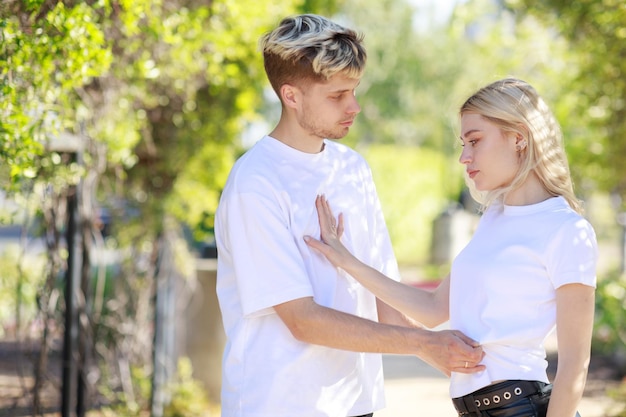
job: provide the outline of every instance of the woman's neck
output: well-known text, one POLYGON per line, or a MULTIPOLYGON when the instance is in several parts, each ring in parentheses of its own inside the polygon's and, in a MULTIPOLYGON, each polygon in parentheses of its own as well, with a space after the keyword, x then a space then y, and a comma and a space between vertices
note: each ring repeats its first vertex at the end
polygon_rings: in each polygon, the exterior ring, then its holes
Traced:
POLYGON ((504 204, 514 206, 522 206, 536 204, 546 200, 549 198, 553 197, 545 188, 534 173, 531 173, 523 184, 518 188, 508 193, 504 200, 504 204))

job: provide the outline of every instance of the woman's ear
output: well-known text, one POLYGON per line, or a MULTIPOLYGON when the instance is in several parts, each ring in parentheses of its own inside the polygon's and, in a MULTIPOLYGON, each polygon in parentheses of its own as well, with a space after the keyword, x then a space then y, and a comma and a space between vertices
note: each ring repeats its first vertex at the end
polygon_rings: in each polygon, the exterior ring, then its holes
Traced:
POLYGON ((528 130, 526 126, 522 124, 518 124, 519 131, 515 135, 516 143, 516 147, 517 151, 521 151, 525 149, 527 146, 527 142, 526 138, 529 135, 528 130))

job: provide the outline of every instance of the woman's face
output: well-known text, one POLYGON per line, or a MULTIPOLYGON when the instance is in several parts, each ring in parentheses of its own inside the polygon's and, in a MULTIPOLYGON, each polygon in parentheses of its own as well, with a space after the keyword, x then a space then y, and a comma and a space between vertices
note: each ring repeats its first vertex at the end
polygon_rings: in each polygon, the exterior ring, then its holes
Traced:
POLYGON ((504 134, 498 126, 476 113, 463 113, 461 120, 461 138, 463 149, 458 161, 466 166, 466 174, 474 183, 477 190, 482 191, 491 191, 509 185, 514 179, 519 167, 519 153, 516 147, 516 138, 514 134, 504 134))

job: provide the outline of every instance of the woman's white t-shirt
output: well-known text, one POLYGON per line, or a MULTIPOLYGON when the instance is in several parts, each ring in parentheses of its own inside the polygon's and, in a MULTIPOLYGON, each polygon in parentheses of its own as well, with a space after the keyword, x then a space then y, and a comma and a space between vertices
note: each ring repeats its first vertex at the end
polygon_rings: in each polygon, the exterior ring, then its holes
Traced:
POLYGON ((473 374, 452 373, 450 389, 452 399, 463 396, 499 380, 516 379, 548 382, 546 354, 544 343, 548 335, 556 328, 556 289, 563 285, 577 283, 595 287, 596 277, 597 243, 594 231, 590 223, 573 210, 563 197, 554 197, 534 205, 522 206, 508 206, 497 203, 492 204, 483 215, 472 239, 453 262, 451 273, 450 302, 450 327, 459 330, 480 343, 484 347, 485 356, 482 362, 486 367, 485 371, 473 374))
POLYGON ((345 213, 344 245, 362 261, 399 280, 399 273, 369 167, 361 156, 346 146, 327 140, 323 151, 316 155, 300 152, 271 137, 264 137, 237 161, 231 172, 218 207, 215 226, 218 251, 217 292, 227 339, 224 355, 221 406, 223 417, 285 417, 350 416, 366 414, 384 407, 383 379, 381 355, 346 351, 308 344, 296 340, 275 312, 272 306, 302 297, 312 297, 320 305, 377 321, 376 301, 373 295, 349 276, 339 272, 321 255, 306 245, 303 239, 304 235, 319 236, 320 232, 315 203, 316 195, 326 194, 335 214, 345 213))

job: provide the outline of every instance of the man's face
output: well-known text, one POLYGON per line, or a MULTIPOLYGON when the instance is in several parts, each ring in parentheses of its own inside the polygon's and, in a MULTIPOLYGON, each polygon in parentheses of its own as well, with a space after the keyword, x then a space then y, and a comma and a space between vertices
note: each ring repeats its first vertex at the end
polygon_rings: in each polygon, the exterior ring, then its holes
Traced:
POLYGON ((337 139, 345 137, 353 123, 354 119, 361 109, 355 96, 355 90, 361 79, 348 78, 341 74, 337 74, 324 83, 311 83, 301 89, 302 101, 296 113, 297 120, 302 129, 309 134, 320 138, 337 139))

